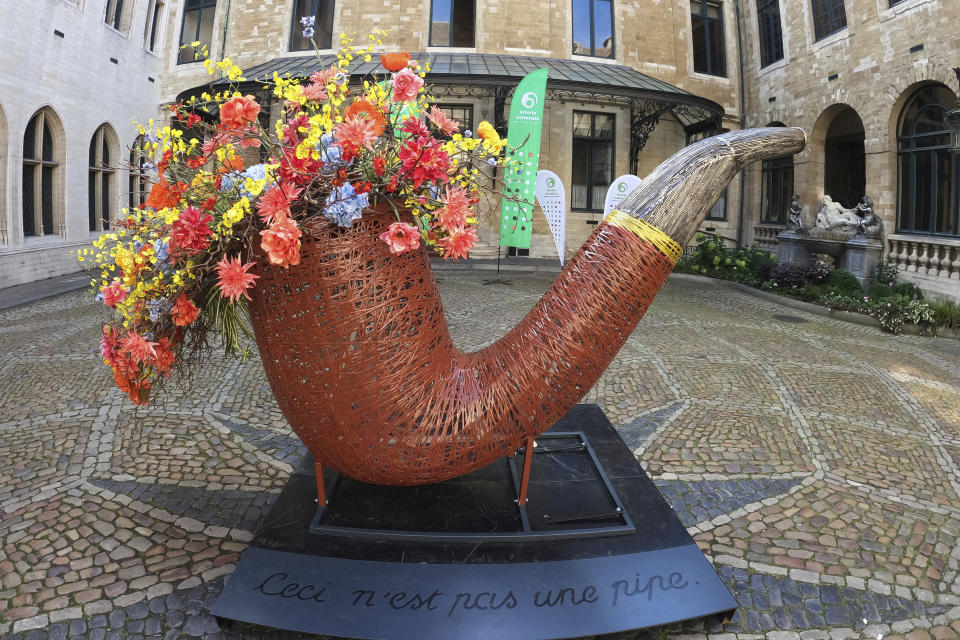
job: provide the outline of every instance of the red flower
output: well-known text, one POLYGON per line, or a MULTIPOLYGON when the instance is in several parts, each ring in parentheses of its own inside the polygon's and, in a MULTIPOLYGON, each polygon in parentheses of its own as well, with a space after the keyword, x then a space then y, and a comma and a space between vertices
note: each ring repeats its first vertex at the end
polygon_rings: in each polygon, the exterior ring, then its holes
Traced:
POLYGON ((171 317, 174 324, 178 326, 187 326, 193 323, 199 315, 200 311, 198 307, 192 302, 186 294, 180 294, 171 309, 171 317))
POLYGON ((289 147, 296 147, 300 143, 302 139, 298 130, 299 128, 308 126, 309 120, 306 115, 300 115, 295 118, 290 119, 283 130, 282 137, 282 142, 289 147))
POLYGON ((278 217, 286 217, 290 215, 290 205, 298 196, 303 190, 295 188, 292 184, 282 182, 278 185, 275 185, 265 192, 257 204, 259 214, 264 223, 269 224, 273 223, 278 217))
POLYGON ((402 126, 401 131, 412 134, 415 137, 430 137, 431 133, 429 129, 421 119, 412 117, 408 117, 404 122, 402 126))
POLYGON ((158 343, 148 341, 145 337, 140 335, 134 331, 128 331, 128 335, 119 342, 124 351, 131 359, 135 363, 145 362, 149 359, 156 357, 155 347, 158 343))
POLYGON ((167 373, 175 360, 175 355, 171 347, 171 342, 169 338, 164 336, 160 338, 155 347, 156 357, 150 362, 159 373, 167 373))
POLYGON ((413 182, 414 188, 419 188, 424 181, 444 182, 448 181, 449 157, 436 142, 428 138, 421 137, 416 139, 408 139, 400 149, 398 155, 401 162, 400 174, 410 178, 413 182))
POLYGON ((182 251, 193 252, 198 252, 206 249, 209 244, 209 237, 214 233, 208 226, 213 217, 194 206, 189 206, 182 212, 177 220, 173 223, 170 238, 170 247, 172 252, 177 253, 182 251))
POLYGON ((466 223, 466 218, 471 214, 470 205, 470 201, 464 188, 447 186, 445 195, 440 198, 441 201, 445 206, 439 210, 438 215, 439 220, 442 226, 449 230, 465 227, 466 223))
POLYGON ((255 121, 260 111, 260 106, 252 95, 233 98, 221 106, 220 111, 220 120, 222 125, 228 130, 235 130, 244 128, 247 123, 255 121))
POLYGON ((377 176, 381 177, 384 175, 386 167, 386 161, 383 157, 379 156, 375 156, 373 160, 373 164, 374 170, 377 176))
POLYGON ((115 280, 108 285, 104 286, 101 290, 103 297, 104 304, 109 307, 113 308, 127 297, 129 291, 119 280, 115 280))
POLYGON ((426 116, 443 134, 450 135, 458 131, 460 126, 458 122, 449 118, 440 108, 434 105, 426 116))
POLYGON ((400 254, 419 247, 420 239, 420 233, 417 228, 407 223, 401 222, 394 222, 388 228, 388 230, 380 234, 379 238, 387 244, 392 254, 400 254))
POLYGON ((217 263, 218 283, 223 297, 235 302, 242 296, 249 300, 251 299, 246 290, 253 286, 254 280, 260 277, 246 272, 255 265, 251 262, 241 265, 238 255, 232 260, 225 256, 217 263))
POLYGON ((414 101, 417 96, 425 81, 418 75, 409 69, 405 68, 394 74, 392 79, 393 97, 393 102, 414 101))
POLYGON ((113 364, 117 357, 117 353, 119 345, 114 328, 109 325, 104 325, 102 329, 101 354, 104 361, 109 364, 113 364))

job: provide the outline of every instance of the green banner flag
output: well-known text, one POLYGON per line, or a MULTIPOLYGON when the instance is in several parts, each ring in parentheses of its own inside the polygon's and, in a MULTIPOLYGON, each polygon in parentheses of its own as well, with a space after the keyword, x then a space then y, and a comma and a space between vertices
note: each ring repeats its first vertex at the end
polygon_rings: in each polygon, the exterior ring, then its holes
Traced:
POLYGON ((500 245, 521 248, 529 248, 531 242, 533 215, 543 119, 544 100, 548 69, 543 68, 532 72, 524 77, 514 91, 510 109, 507 137, 511 147, 520 147, 506 154, 511 162, 504 167, 504 187, 501 211, 500 245))

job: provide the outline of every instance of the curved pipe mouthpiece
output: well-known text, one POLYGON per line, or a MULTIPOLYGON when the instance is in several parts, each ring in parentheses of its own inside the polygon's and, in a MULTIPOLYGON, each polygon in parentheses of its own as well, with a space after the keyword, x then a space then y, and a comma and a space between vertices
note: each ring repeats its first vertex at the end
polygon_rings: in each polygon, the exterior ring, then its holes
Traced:
POLYGON ((694 236, 697 229, 734 176, 746 165, 754 161, 795 154, 802 150, 806 143, 806 135, 802 128, 768 127, 730 132, 709 138, 682 149, 660 165, 644 179, 640 187, 625 198, 618 210, 643 220, 667 234, 681 246, 685 246, 694 236))

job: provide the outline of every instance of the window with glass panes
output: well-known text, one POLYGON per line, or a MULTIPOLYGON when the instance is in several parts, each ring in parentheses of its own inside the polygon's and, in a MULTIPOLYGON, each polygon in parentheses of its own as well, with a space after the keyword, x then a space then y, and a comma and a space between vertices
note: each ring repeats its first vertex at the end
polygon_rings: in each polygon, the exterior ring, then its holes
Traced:
POLYGON ((431 0, 430 46, 441 47, 464 47, 469 48, 475 46, 475 0, 431 0))
POLYGON ((760 46, 761 60, 761 67, 765 67, 774 62, 780 60, 784 57, 781 20, 779 4, 779 0, 757 0, 757 6, 760 46))
POLYGON ((200 60, 197 56, 200 52, 191 46, 183 46, 198 41, 203 46, 209 47, 212 41, 213 25, 217 2, 216 0, 185 0, 183 19, 179 43, 181 47, 178 56, 178 64, 190 63, 200 60))
POLYGON ((573 18, 573 54, 610 58, 614 57, 613 24, 613 5, 612 0, 572 0, 573 18))
POLYGON ((956 236, 960 234, 960 157, 949 152, 950 129, 945 120, 946 113, 957 102, 954 94, 944 85, 928 85, 914 92, 901 113, 898 141, 898 194, 897 231, 956 236))
POLYGON ((159 43, 158 38, 163 19, 164 2, 161 0, 151 0, 148 10, 147 19, 145 23, 144 34, 144 47, 150 51, 155 51, 156 47, 159 43))
POLYGON ((694 62, 694 71, 711 75, 726 77, 725 43, 724 38, 722 12, 722 3, 703 0, 691 0, 691 13, 692 35, 694 62))
POLYGON ((786 224, 794 190, 794 160, 792 155, 768 160, 762 161, 762 223, 786 224))
POLYGON ((846 20, 844 0, 812 0, 813 15, 815 39, 819 40, 845 28, 847 24, 846 20))
POLYGON ((120 30, 122 25, 122 20, 124 0, 108 0, 106 7, 105 18, 105 23, 109 25, 115 29, 120 30))
POLYGON ((614 151, 614 116, 610 114, 578 111, 574 111, 571 205, 572 210, 602 212, 607 191, 613 179, 614 151))
POLYGON ((128 187, 128 208, 133 209, 139 207, 146 201, 149 193, 150 183, 147 171, 149 154, 143 147, 146 141, 145 137, 141 135, 136 138, 130 149, 129 158, 128 187))
POLYGON ((110 228, 112 208, 112 195, 114 176, 114 170, 111 164, 111 158, 106 124, 98 128, 90 142, 88 157, 89 166, 88 171, 88 219, 90 231, 100 231, 110 228))
POLYGON ((23 151, 22 194, 22 216, 24 236, 42 236, 56 233, 55 218, 60 218, 54 210, 55 190, 59 167, 53 134, 47 111, 41 111, 32 118, 25 131, 23 151))
MULTIPOLYGON (((461 133, 467 130, 473 130, 473 105, 449 105, 439 104, 438 107, 446 116, 459 123, 461 133)), ((437 135, 443 135, 438 132, 437 135)))
POLYGON ((328 49, 332 47, 332 40, 335 0, 294 0, 290 41, 290 51, 312 50, 310 38, 303 35, 304 27, 300 18, 309 17, 314 17, 314 32, 313 39, 319 49, 328 49))

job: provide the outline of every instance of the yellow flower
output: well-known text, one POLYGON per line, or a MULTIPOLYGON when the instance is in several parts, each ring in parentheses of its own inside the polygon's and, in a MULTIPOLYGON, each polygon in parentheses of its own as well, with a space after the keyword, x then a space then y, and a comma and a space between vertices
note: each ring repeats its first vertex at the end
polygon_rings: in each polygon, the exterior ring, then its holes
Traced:
POLYGON ((493 155, 497 155, 501 152, 504 142, 491 124, 486 121, 482 121, 479 125, 477 131, 478 135, 483 141, 483 145, 486 150, 493 155))

